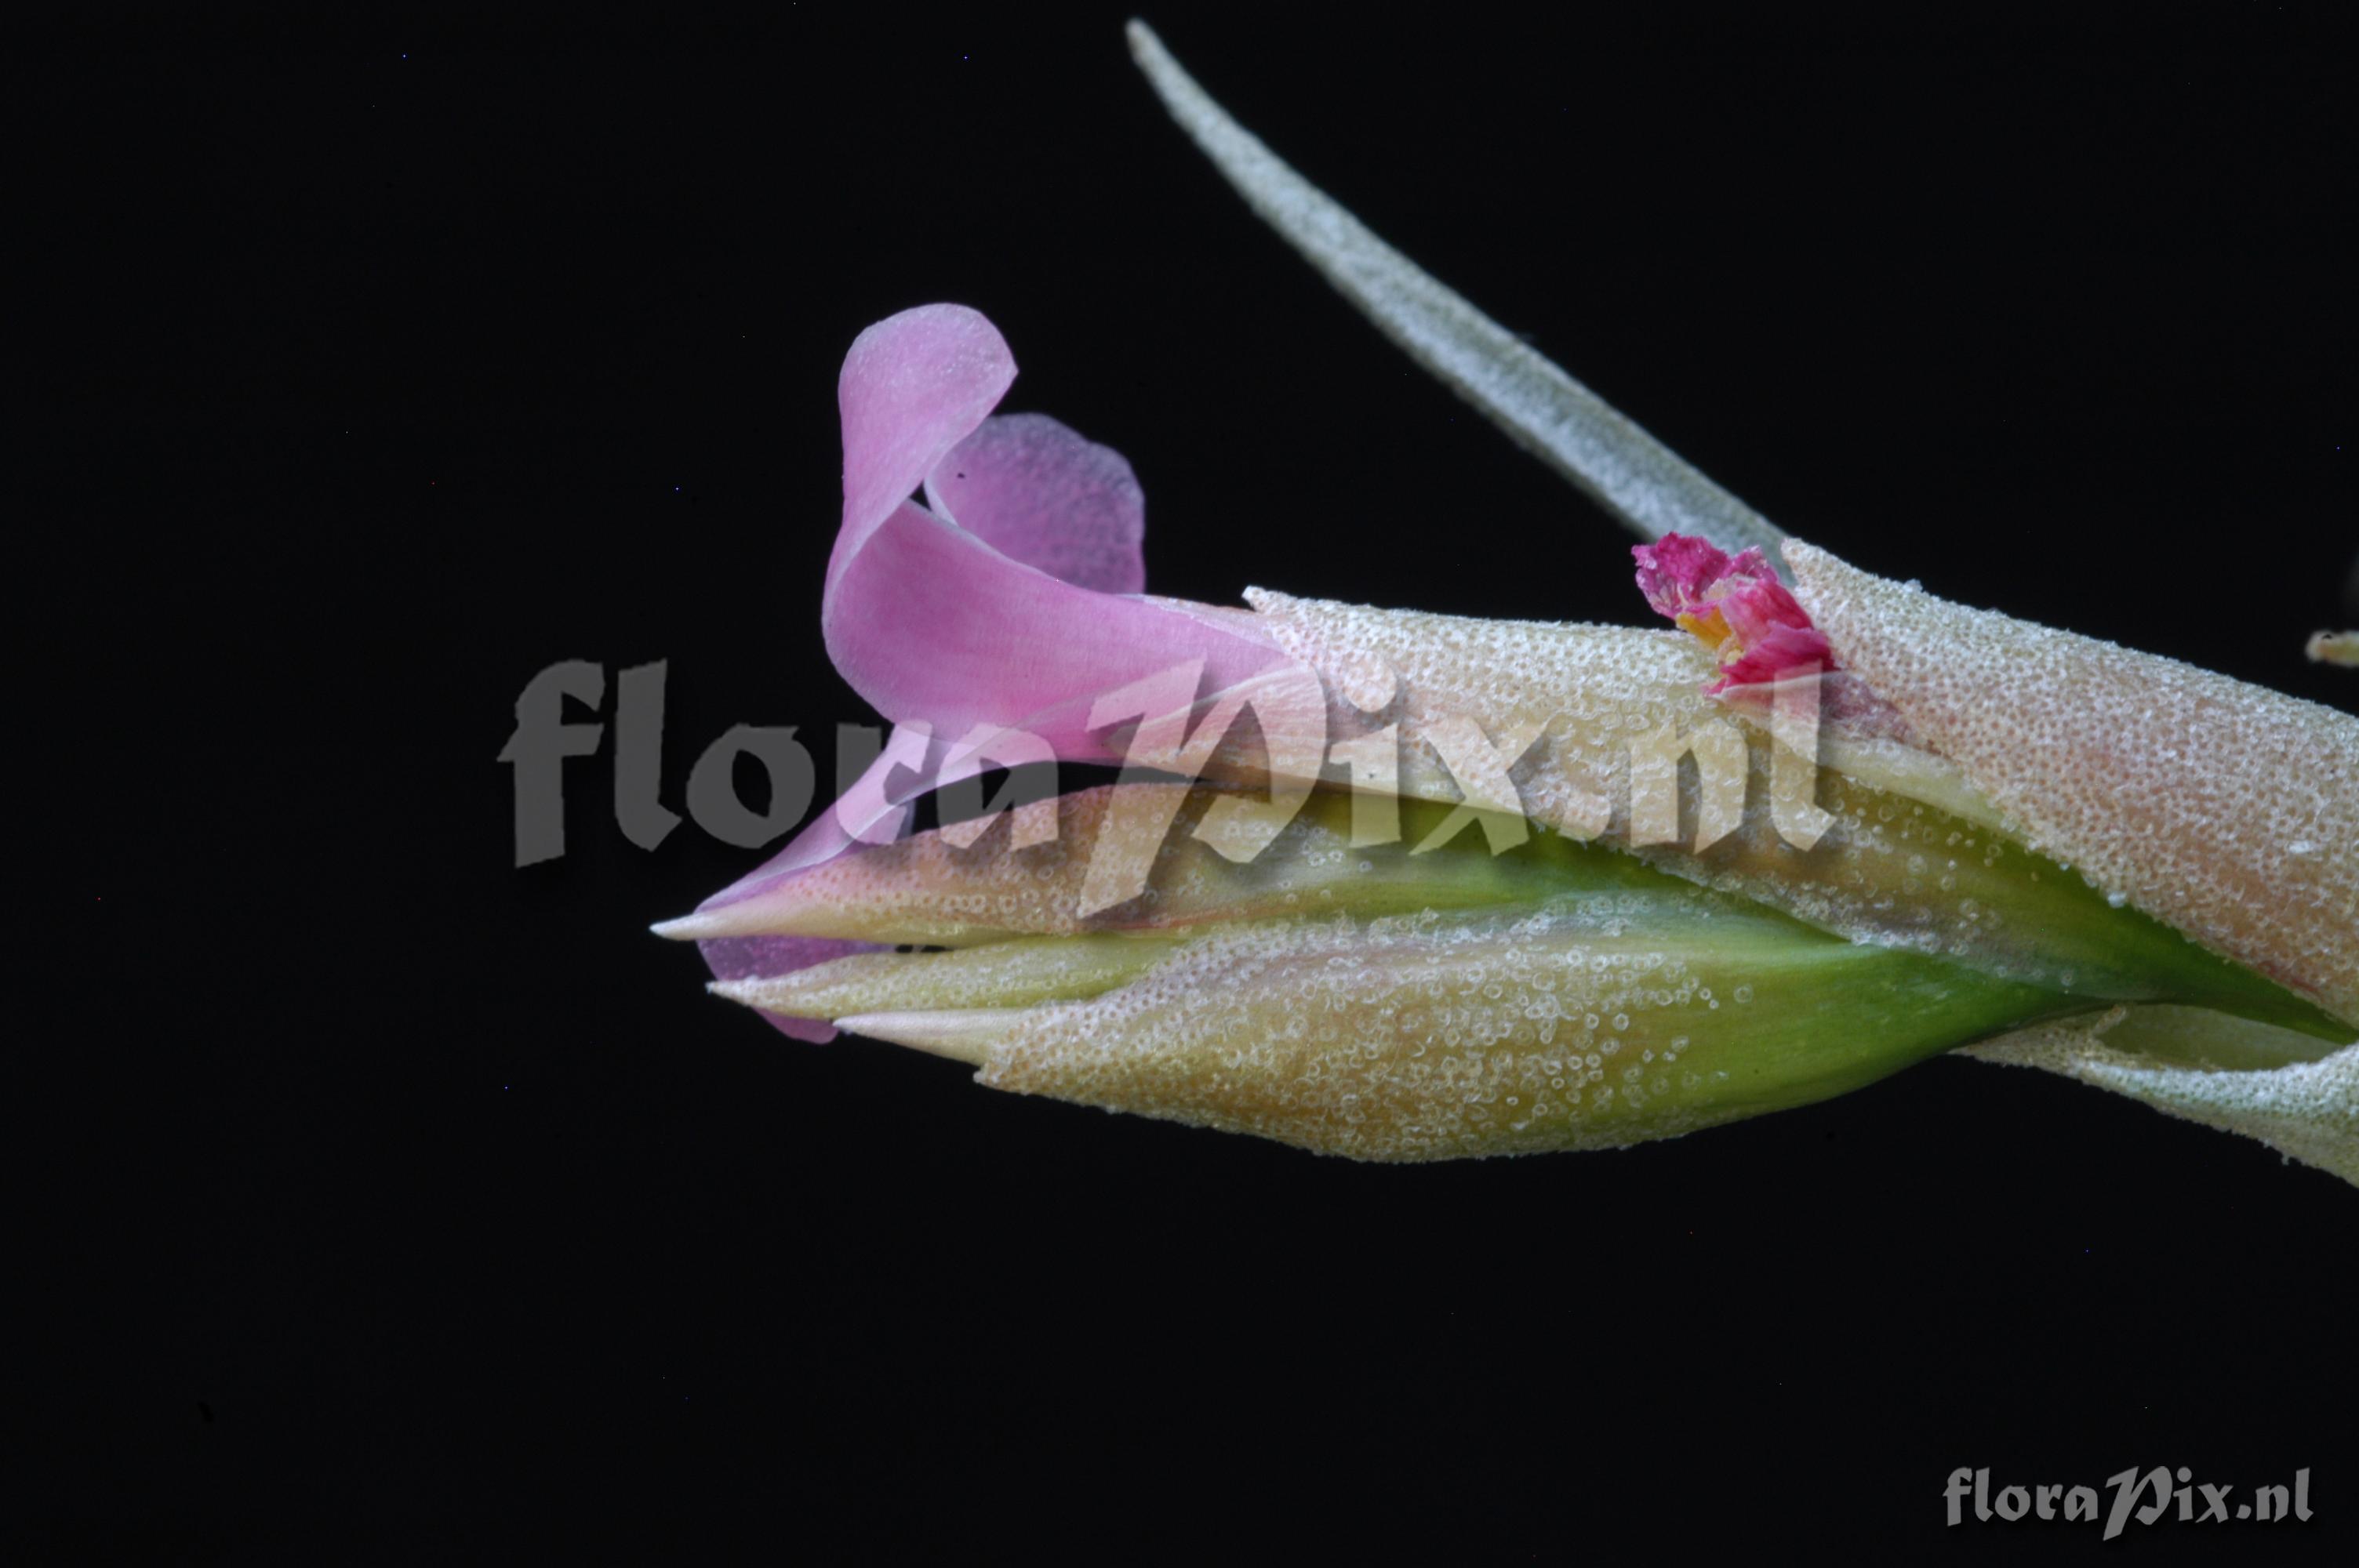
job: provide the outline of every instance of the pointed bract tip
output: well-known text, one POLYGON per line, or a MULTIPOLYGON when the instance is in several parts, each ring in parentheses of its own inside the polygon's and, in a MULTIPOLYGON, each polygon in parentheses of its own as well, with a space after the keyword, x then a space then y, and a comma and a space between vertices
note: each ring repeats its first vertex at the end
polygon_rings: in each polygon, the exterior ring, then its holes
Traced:
POLYGON ((648 928, 652 934, 669 940, 692 941, 716 935, 716 923, 701 911, 658 923, 648 928))
POLYGON ((791 1019, 823 1025, 830 1022, 823 1016, 815 1016, 789 1007, 774 1006, 781 989, 779 977, 750 977, 732 979, 716 979, 706 984, 708 994, 751 1008, 776 1019, 791 1019))
POLYGON ((987 1061, 991 1046, 1009 1033, 1023 1009, 982 1009, 881 1012, 855 1015, 835 1020, 838 1030, 980 1066, 987 1061))

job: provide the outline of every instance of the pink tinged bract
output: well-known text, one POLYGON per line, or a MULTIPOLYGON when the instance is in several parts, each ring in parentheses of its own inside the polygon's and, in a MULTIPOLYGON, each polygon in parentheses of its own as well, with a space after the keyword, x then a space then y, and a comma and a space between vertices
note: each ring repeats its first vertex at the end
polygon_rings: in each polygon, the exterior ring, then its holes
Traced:
POLYGON ((2359 720, 2346 714, 2168 658, 1961 605, 1852 568, 1825 551, 1788 542, 1799 597, 1845 662, 2021 828, 2029 843, 2078 870, 2108 892, 2359 1025, 2359 720))

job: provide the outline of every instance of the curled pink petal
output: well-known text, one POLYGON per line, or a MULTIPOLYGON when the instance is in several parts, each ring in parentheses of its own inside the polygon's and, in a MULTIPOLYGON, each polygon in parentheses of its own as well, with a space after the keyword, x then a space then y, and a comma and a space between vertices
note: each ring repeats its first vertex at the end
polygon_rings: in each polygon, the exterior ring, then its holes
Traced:
POLYGON ((821 612, 828 646, 840 673, 876 710, 897 722, 927 721, 940 733, 961 734, 982 723, 1024 730, 1043 739, 1068 759, 1111 760, 1088 736, 1087 709, 1094 697, 1193 659, 1202 659, 1209 690, 1222 690, 1266 668, 1281 657, 1273 646, 1141 598, 1093 592, 1010 559, 966 532, 912 503, 905 503, 878 527, 836 582, 821 612))
POLYGON ((980 311, 943 303, 907 310, 864 330, 851 346, 840 375, 838 394, 844 461, 842 518, 826 578, 829 591, 876 527, 916 491, 944 456, 982 425, 1013 382, 1016 367, 1003 338, 980 311))
POLYGON ((1069 757, 1101 759, 1085 730, 1088 701, 1103 691, 1200 657, 1212 690, 1251 676, 1279 658, 1266 639, 1244 636, 1156 603, 1099 588, 1142 581, 1143 503, 1126 461, 1049 419, 985 420, 1015 374, 1004 341, 979 312, 946 304, 906 311, 864 331, 848 355, 838 386, 844 427, 845 503, 822 606, 822 629, 839 673, 886 717, 956 736, 984 725, 1026 730, 1069 757), (932 494, 977 519, 973 531, 905 499, 921 480, 932 494))
POLYGON ((1070 584, 1103 592, 1134 595, 1144 589, 1144 497, 1128 462, 1111 448, 1092 442, 1045 414, 1019 414, 991 416, 948 454, 925 480, 929 508, 1000 552, 1070 584))
MULTIPOLYGON (((1088 723, 1091 706, 1101 695, 1191 663, 1201 666, 1203 695, 1226 691, 1287 661, 1253 617, 1136 596, 1143 584, 1144 498, 1125 460, 1044 416, 990 416, 1014 378, 1014 362, 996 329, 972 308, 940 304, 906 311, 863 331, 847 356, 838 387, 844 448, 844 506, 821 604, 822 631, 840 674, 899 730, 894 745, 837 806, 811 822, 777 857, 699 906, 702 911, 751 899, 892 827, 908 800, 999 764, 974 737, 1015 731, 1062 760, 1118 761, 1088 723), (941 514, 908 499, 920 482, 941 514)), ((708 962, 777 964, 795 968, 819 959, 766 951, 750 957, 714 941, 708 962)))

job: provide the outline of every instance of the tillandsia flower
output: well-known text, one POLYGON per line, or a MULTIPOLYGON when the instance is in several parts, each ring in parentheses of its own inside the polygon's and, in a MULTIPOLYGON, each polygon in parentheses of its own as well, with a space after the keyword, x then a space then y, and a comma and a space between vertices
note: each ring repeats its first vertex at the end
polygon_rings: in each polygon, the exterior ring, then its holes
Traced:
POLYGON ((1732 557, 1705 540, 1672 533, 1658 544, 1634 546, 1638 585, 1651 607, 1712 647, 1722 674, 1706 690, 1715 695, 1732 687, 1759 684, 1796 672, 1816 673, 1835 667, 1827 639, 1770 568, 1763 550, 1755 546, 1732 557))
POLYGON ((1176 115, 1258 210, 1410 351, 1640 532, 1638 587, 1677 629, 1490 622, 1245 591, 1244 609, 1164 600, 1143 593, 1143 500, 1126 462, 1049 419, 992 414, 1015 375, 1005 342, 975 311, 928 306, 870 327, 843 364, 844 509, 821 607, 829 652, 844 677, 897 728, 875 768, 777 858, 659 932, 701 941, 721 994, 814 1039, 836 1027, 971 1063, 983 1083, 1390 1161, 1620 1146, 1823 1098, 1953 1048, 2070 1074, 2359 1177, 2359 720, 2170 660, 1951 603, 1789 539, 1373 236, 1236 127, 1136 28, 1133 47, 1176 115), (1002 811, 983 809, 983 774, 1042 760, 1126 764, 1121 782, 1002 811), (934 831, 902 837, 910 801, 925 791, 964 792, 934 831))

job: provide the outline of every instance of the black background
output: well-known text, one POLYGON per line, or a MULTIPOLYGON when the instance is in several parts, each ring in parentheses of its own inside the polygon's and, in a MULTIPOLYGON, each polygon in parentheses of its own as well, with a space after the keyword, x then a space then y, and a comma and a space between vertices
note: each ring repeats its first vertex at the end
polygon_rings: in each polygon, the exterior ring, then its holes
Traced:
MULTIPOLYGON (((2269 1556, 2354 1540, 2349 1187, 2253 1145, 2049 1076, 1942 1059, 1837 1102, 1623 1153, 1390 1169, 984 1090, 954 1065, 859 1041, 802 1047, 703 995, 697 955, 645 935, 755 861, 688 824, 649 854, 614 827, 608 755, 569 762, 569 852, 514 871, 504 744, 526 681, 559 659, 669 664, 666 799, 729 725, 795 723, 816 743, 865 712, 827 667, 815 613, 837 505, 836 367, 862 326, 937 298, 985 310, 1024 368, 1008 406, 1049 411, 1131 457, 1149 494, 1149 582, 1161 593, 1232 603, 1244 587, 1503 617, 1642 620, 1619 530, 1397 355, 1246 213, 1166 119, 1125 56, 1119 9, 868 16, 803 5, 742 27, 679 19, 305 28, 233 16, 11 24, 14 290, 8 466, 27 841, 38 875, 16 1100, 33 1131, 15 1293, 51 1311, 21 1341, 16 1520, 49 1552, 420 1561, 584 1526, 636 1554, 712 1536, 769 1552, 1006 1548, 1535 1560, 1635 1545, 1867 1540, 1930 1554, 2097 1545, 2088 1526, 1941 1526, 1945 1476, 2078 1484, 2161 1463, 2244 1487, 2313 1468, 2310 1525, 2136 1530, 2137 1552, 2228 1539, 2269 1556)), ((1391 22, 1174 6, 1149 18, 1216 97, 1368 222, 1789 529, 1868 568, 2351 708, 2355 677, 2303 663, 2306 634, 2355 613, 2352 53, 2312 11, 2235 5, 2191 27, 2125 9, 2038 30, 1932 12, 1913 25, 1524 18, 1468 5, 1391 22)))

